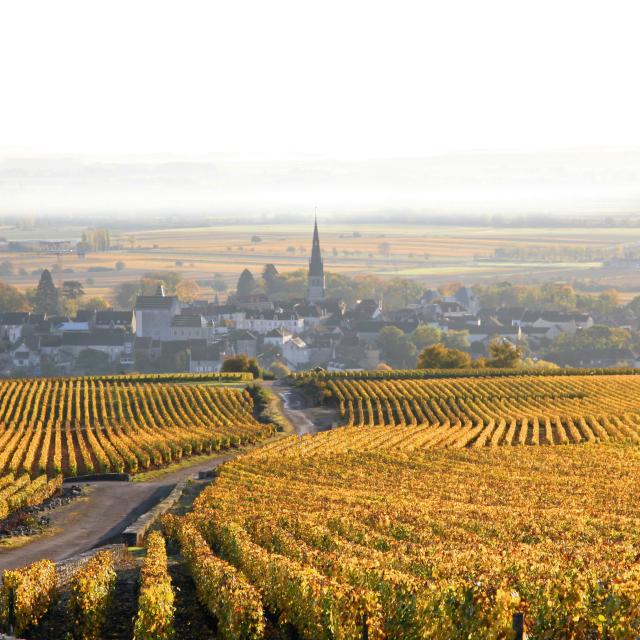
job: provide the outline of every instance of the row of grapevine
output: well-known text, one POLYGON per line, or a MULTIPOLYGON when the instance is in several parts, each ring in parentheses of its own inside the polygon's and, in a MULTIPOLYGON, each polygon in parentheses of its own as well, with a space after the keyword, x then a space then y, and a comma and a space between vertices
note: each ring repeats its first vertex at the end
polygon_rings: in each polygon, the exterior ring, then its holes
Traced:
POLYGON ((169 640, 174 636, 173 621, 175 608, 174 603, 174 594, 167 566, 167 557, 165 541, 162 535, 158 531, 149 533, 146 543, 146 557, 141 571, 138 604, 138 611, 135 622, 134 635, 134 640, 169 640))
POLYGON ((616 440, 640 442, 640 377, 621 375, 615 378, 604 376, 574 376, 563 380, 560 387, 556 378, 521 376, 497 378, 457 378, 433 380, 400 379, 378 380, 335 379, 327 382, 327 389, 338 406, 343 426, 361 426, 414 427, 416 431, 405 435, 407 446, 473 446, 562 444, 616 440))

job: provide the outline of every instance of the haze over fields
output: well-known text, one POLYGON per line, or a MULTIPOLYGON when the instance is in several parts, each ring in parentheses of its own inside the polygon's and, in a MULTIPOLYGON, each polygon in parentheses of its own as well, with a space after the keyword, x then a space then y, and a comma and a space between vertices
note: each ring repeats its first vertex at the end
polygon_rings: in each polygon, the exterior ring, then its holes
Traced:
POLYGON ((466 216, 539 214, 554 217, 583 215, 632 214, 640 210, 640 151, 619 151, 534 153, 452 153, 420 158, 392 158, 364 159, 306 154, 273 157, 241 154, 79 155, 6 155, 0 159, 0 214, 81 216, 85 219, 108 214, 123 218, 135 214, 150 217, 167 215, 221 217, 230 212, 272 220, 294 218, 318 205, 326 219, 344 219, 344 215, 362 218, 382 217, 390 220, 410 214, 425 221, 441 215, 454 214, 466 216))

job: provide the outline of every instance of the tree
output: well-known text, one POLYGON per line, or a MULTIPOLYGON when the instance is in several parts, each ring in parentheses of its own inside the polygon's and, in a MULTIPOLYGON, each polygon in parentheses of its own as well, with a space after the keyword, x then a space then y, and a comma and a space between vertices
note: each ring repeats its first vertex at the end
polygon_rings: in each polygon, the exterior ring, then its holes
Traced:
POLYGON ((60 304, 58 290, 55 286, 50 271, 45 268, 42 272, 34 297, 34 312, 43 313, 54 315, 58 313, 60 304))
POLYGON ((385 282, 385 286, 383 295, 384 307, 386 309, 402 308, 407 306, 410 302, 414 301, 420 296, 422 289, 417 283, 411 280, 399 278, 394 278, 385 282))
POLYGON ((121 271, 125 269, 126 267, 125 263, 122 261, 120 260, 115 263, 115 268, 117 271, 121 271))
POLYGON ((72 300, 76 300, 80 298, 85 294, 82 283, 78 281, 64 281, 62 284, 62 288, 61 292, 64 299, 72 300))
POLYGON ((76 360, 76 368, 86 374, 98 374, 108 372, 110 369, 109 358, 107 354, 101 351, 93 349, 85 349, 80 352, 76 360))
POLYGON ((276 379, 282 379, 287 377, 291 372, 289 368, 282 361, 274 360, 269 368, 270 372, 274 375, 276 379))
POLYGON ((245 268, 241 274, 238 281, 237 288, 237 295, 243 296, 250 295, 255 290, 256 286, 255 280, 250 270, 245 268))
POLYGON ((440 329, 424 324, 418 326, 411 336, 411 339, 418 351, 422 351, 426 347, 440 342, 441 336, 440 329))
POLYGON ((470 355, 458 349, 448 348, 441 344, 435 344, 424 349, 418 358, 417 368, 422 369, 453 369, 468 368, 472 366, 472 360, 470 355))
POLYGON ((135 302, 136 297, 141 293, 141 288, 140 283, 130 282, 121 282, 114 289, 113 297, 117 308, 132 308, 135 302))
POLYGON ((403 368, 412 366, 415 361, 416 347, 409 339, 399 327, 385 327, 379 332, 377 341, 382 353, 383 359, 396 367, 403 368))
POLYGON ((522 352, 520 348, 515 346, 507 340, 496 339, 491 341, 488 348, 490 355, 486 362, 488 367, 497 368, 516 368, 522 361, 522 352))
POLYGON ((271 263, 267 263, 269 264, 265 264, 262 272, 262 276, 263 280, 267 283, 272 281, 279 275, 276 267, 271 263))
POLYGON ((82 243, 87 244, 93 251, 107 251, 110 247, 110 235, 108 230, 104 229, 90 229, 82 233, 82 243))
POLYGON ((27 297, 14 287, 4 282, 0 281, 0 312, 6 312, 27 311, 29 308, 29 303, 27 297))
POLYGON ((264 287, 267 294, 270 295, 281 292, 285 286, 286 280, 280 276, 276 268, 273 264, 266 264, 263 269, 262 274, 262 278, 264 282, 264 287))
POLYGON ((79 307, 80 309, 93 310, 99 311, 106 310, 110 308, 108 301, 104 298, 100 296, 91 296, 93 297, 86 298, 80 303, 79 307))
POLYGON ((184 280, 177 284, 176 290, 176 294, 179 300, 183 302, 191 302, 196 299, 199 293, 199 289, 198 285, 194 282, 189 280, 184 280))
POLYGON ((252 373, 255 379, 256 378, 260 377, 260 369, 258 363, 255 358, 251 358, 246 354, 237 354, 239 355, 226 357, 222 365, 221 370, 223 372, 243 372, 252 373))
POLYGON ((451 330, 442 334, 442 343, 449 348, 462 350, 466 349, 470 346, 469 339, 469 332, 465 330, 457 331, 451 330))

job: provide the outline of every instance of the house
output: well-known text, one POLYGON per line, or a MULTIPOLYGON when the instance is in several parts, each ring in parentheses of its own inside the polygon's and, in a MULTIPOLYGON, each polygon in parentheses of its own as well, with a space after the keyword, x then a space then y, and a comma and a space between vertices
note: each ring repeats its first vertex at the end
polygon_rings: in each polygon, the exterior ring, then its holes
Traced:
POLYGON ((87 333, 90 331, 90 327, 89 322, 83 322, 72 320, 61 322, 53 326, 52 333, 59 335, 69 332, 76 332, 87 333))
POLYGON ((120 364, 122 356, 129 356, 133 361, 133 336, 121 330, 108 331, 103 330, 87 333, 76 333, 70 332, 62 334, 62 344, 61 348, 75 358, 84 350, 89 349, 105 353, 108 357, 110 363, 115 364, 120 364))
POLYGON ((171 324, 172 318, 180 313, 180 305, 176 296, 166 296, 163 285, 159 285, 155 295, 148 296, 142 295, 137 297, 134 309, 134 323, 133 330, 137 337, 150 337, 159 340, 171 340, 171 324))
POLYGON ((289 331, 281 327, 277 329, 274 329, 264 336, 264 340, 263 341, 265 346, 281 347, 282 345, 293 337, 293 334, 289 331))
POLYGON ((412 308, 422 308, 433 303, 437 301, 442 297, 438 291, 431 289, 427 289, 417 301, 409 305, 412 308))
POLYGON ((475 315, 480 309, 480 300, 471 287, 463 286, 448 300, 455 301, 459 303, 465 310, 475 315))
POLYGON ((254 311, 268 311, 273 310, 274 306, 267 296, 263 294, 252 294, 248 295, 237 295, 230 300, 241 310, 254 311))
POLYGON ((171 321, 170 340, 177 340, 202 339, 209 343, 214 341, 215 327, 213 321, 208 321, 201 315, 195 315, 181 314, 173 317, 171 321))
POLYGON ((555 326, 562 332, 574 335, 578 330, 589 328, 594 324, 593 319, 589 313, 575 312, 571 313, 558 311, 541 311, 527 310, 523 315, 520 326, 548 327, 555 326))
POLYGON ((318 304, 307 303, 305 304, 297 304, 292 308, 297 316, 303 320, 302 325, 305 330, 320 326, 321 323, 328 318, 328 313, 318 304))
POLYGON ((359 320, 374 320, 382 318, 382 308, 380 302, 372 299, 364 299, 357 302, 353 311, 353 316, 359 320))
POLYGON ((375 320, 359 321, 355 326, 355 328, 358 338, 368 343, 375 344, 377 341, 380 331, 388 325, 386 322, 375 320))
POLYGON ((234 345, 234 350, 236 354, 245 354, 254 359, 257 355, 258 338, 252 333, 245 330, 240 330, 232 333, 231 338, 234 345))
POLYGON ((28 369, 33 370, 38 374, 41 363, 41 356, 39 350, 33 346, 29 346, 24 342, 19 343, 11 353, 11 360, 14 368, 23 369, 28 369))
POLYGON ((226 350, 222 344, 215 344, 202 347, 193 347, 189 353, 189 371, 193 373, 207 373, 220 371, 223 362, 226 355, 226 350))
POLYGON ((294 336, 283 345, 282 352, 282 358, 289 367, 293 369, 303 369, 308 367, 310 362, 310 351, 307 347, 307 345, 303 339, 297 336, 294 336))
POLYGON ((0 337, 12 344, 14 344, 18 342, 22 336, 24 327, 28 324, 30 315, 28 312, 8 312, 6 313, 0 314, 0 337))
POLYGON ((109 310, 96 311, 95 316, 95 328, 100 329, 123 329, 127 331, 131 331, 133 322, 133 311, 126 311, 109 309, 109 310))
POLYGON ((561 333, 560 329, 555 325, 548 327, 540 327, 530 326, 522 327, 522 333, 532 347, 538 347, 547 342, 551 342, 555 338, 561 333))
POLYGON ((268 312, 247 312, 246 317, 235 324, 237 329, 249 331, 253 333, 264 335, 277 328, 282 328, 294 334, 299 334, 303 332, 304 328, 304 319, 300 317, 294 312, 287 312, 281 309, 268 312))

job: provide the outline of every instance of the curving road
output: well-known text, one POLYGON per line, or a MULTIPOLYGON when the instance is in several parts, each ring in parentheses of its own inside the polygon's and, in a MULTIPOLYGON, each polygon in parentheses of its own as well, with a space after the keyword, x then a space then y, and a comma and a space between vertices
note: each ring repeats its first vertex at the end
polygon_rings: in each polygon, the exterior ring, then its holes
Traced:
POLYGON ((230 453, 166 474, 156 481, 142 482, 121 482, 111 481, 86 483, 82 485, 88 491, 86 496, 50 512, 52 531, 36 538, 21 547, 0 549, 0 570, 16 568, 44 558, 59 561, 113 541, 132 522, 167 495, 176 484, 200 471, 209 470, 235 457, 236 453, 230 453))

